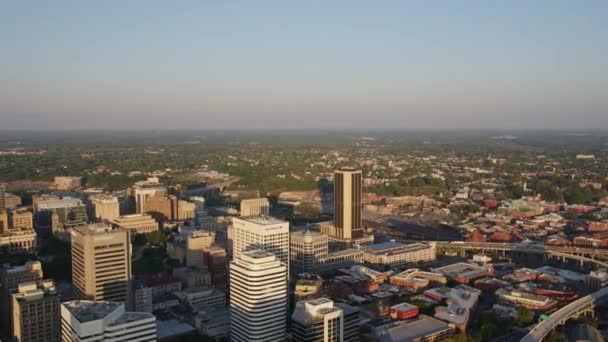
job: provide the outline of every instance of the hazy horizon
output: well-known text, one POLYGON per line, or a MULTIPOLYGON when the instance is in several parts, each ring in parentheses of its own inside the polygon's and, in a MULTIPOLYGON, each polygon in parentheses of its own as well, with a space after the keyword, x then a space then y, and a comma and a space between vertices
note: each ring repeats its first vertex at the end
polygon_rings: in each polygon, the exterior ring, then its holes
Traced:
POLYGON ((33 5, 22 2, 4 4, 0 17, 0 131, 131 130, 373 130, 608 130, 608 21, 608 2, 535 1, 485 2, 480 0, 458 3, 431 1, 394 2, 384 1, 371 3, 354 1, 288 3, 275 1, 248 3, 187 1, 173 4, 155 1, 87 3, 60 1, 33 5))

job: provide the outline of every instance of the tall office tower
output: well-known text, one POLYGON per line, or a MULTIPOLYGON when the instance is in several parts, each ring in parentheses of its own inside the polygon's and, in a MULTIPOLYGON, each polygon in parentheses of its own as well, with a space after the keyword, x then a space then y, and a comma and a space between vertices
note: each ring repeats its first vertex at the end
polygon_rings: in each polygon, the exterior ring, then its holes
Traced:
POLYGON ((245 199, 240 202, 240 216, 244 217, 255 216, 269 216, 269 209, 270 205, 267 198, 257 198, 255 199, 245 199))
POLYGON ((281 262, 288 266, 289 264, 289 223, 269 216, 261 216, 257 217, 234 217, 232 222, 231 237, 230 235, 233 258, 239 257, 244 251, 256 249, 262 249, 278 257, 281 262))
POLYGON ((362 220, 361 216, 362 206, 362 171, 348 168, 338 170, 334 172, 334 224, 339 238, 348 239, 357 238, 362 236, 362 220))
POLYGON ((215 233, 201 230, 192 232, 187 238, 186 243, 186 265, 190 267, 196 267, 202 269, 206 266, 205 257, 205 253, 215 242, 215 233))
POLYGON ((21 283, 15 291, 11 294, 12 300, 11 310, 12 324, 12 334, 14 342, 59 342, 61 330, 60 325, 60 299, 53 280, 45 280, 45 281, 21 283))
POLYGON ((290 233, 290 260, 291 264, 290 267, 292 274, 297 274, 309 272, 320 272, 324 262, 327 258, 328 254, 328 238, 325 234, 314 231, 307 230, 303 231, 298 231, 290 233))
POLYGON ((157 341, 156 317, 150 313, 126 311, 123 303, 103 301, 88 301, 76 300, 61 303, 61 342, 78 342, 82 341, 93 342, 101 341, 124 342, 150 342, 157 341))
POLYGON ((2 211, 6 209, 6 202, 5 198, 6 190, 6 184, 4 183, 0 183, 0 211, 2 211))
POLYGON ((357 309, 345 304, 335 304, 330 299, 324 298, 317 298, 298 302, 291 318, 291 329, 292 337, 294 342, 355 342, 359 340, 359 313, 357 309))
POLYGON ((0 266, 0 320, 2 331, 10 332, 11 324, 11 312, 10 308, 11 298, 10 293, 17 288, 19 283, 34 282, 42 280, 43 274, 41 263, 38 261, 30 261, 21 266, 16 266, 12 267, 8 266, 0 266))
POLYGON ((17 209, 9 212, 9 228, 17 230, 34 230, 33 223, 33 216, 31 211, 27 209, 17 209))
POLYGON ((91 214, 92 219, 104 220, 111 221, 115 219, 120 215, 119 206, 119 202, 117 197, 108 195, 94 195, 89 198, 91 205, 91 214))
POLYGON ((236 342, 260 342, 285 341, 286 335, 286 320, 288 305, 287 282, 287 267, 275 256, 262 250, 253 250, 242 253, 230 263, 230 303, 231 325, 231 341, 236 342))
POLYGON ((71 235, 73 283, 76 297, 80 299, 89 299, 97 301, 105 300, 125 303, 127 307, 131 307, 131 249, 129 231, 122 229, 114 229, 110 226, 103 224, 91 224, 74 228, 71 235))

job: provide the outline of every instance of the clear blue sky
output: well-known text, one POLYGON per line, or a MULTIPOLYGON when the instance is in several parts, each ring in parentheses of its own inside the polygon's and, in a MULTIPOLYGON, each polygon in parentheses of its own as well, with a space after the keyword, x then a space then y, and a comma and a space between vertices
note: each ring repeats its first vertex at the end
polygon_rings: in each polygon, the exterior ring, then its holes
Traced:
POLYGON ((608 128, 608 1, 561 1, 557 0, 495 1, 68 1, 13 1, 0 4, 0 129, 163 128, 407 128, 608 128))

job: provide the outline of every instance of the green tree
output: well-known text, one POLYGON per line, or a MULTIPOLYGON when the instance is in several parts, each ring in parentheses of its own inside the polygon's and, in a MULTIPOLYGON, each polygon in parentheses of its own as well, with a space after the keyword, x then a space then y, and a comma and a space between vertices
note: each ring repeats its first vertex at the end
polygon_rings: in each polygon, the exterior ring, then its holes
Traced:
POLYGON ((159 231, 155 231, 146 235, 146 239, 149 244, 160 248, 164 248, 166 244, 166 237, 163 232, 159 231))
POLYGON ((527 326, 531 324, 534 318, 534 312, 531 310, 523 306, 518 306, 517 309, 518 316, 517 323, 518 326, 527 326))
POLYGON ((567 339, 564 333, 553 330, 543 339, 543 341, 548 342, 565 342, 568 340, 567 339))

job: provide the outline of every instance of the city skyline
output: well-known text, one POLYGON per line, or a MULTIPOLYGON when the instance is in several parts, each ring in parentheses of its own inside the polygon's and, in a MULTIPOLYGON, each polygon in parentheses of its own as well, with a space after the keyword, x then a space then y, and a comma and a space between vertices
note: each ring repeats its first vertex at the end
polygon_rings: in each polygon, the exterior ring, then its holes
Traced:
POLYGON ((31 6, 15 3, 6 6, 0 15, 0 37, 6 43, 0 48, 3 58, 0 62, 0 116, 3 130, 138 129, 298 129, 363 129, 368 128, 425 129, 608 129, 605 118, 608 101, 602 94, 608 86, 606 54, 608 26, 604 21, 608 8, 605 2, 591 1, 582 5, 563 1, 515 2, 491 4, 475 1, 464 4, 384 2, 373 6, 355 2, 310 3, 305 6, 271 2, 265 4, 187 3, 181 6, 136 2, 81 5, 63 2, 31 6))

